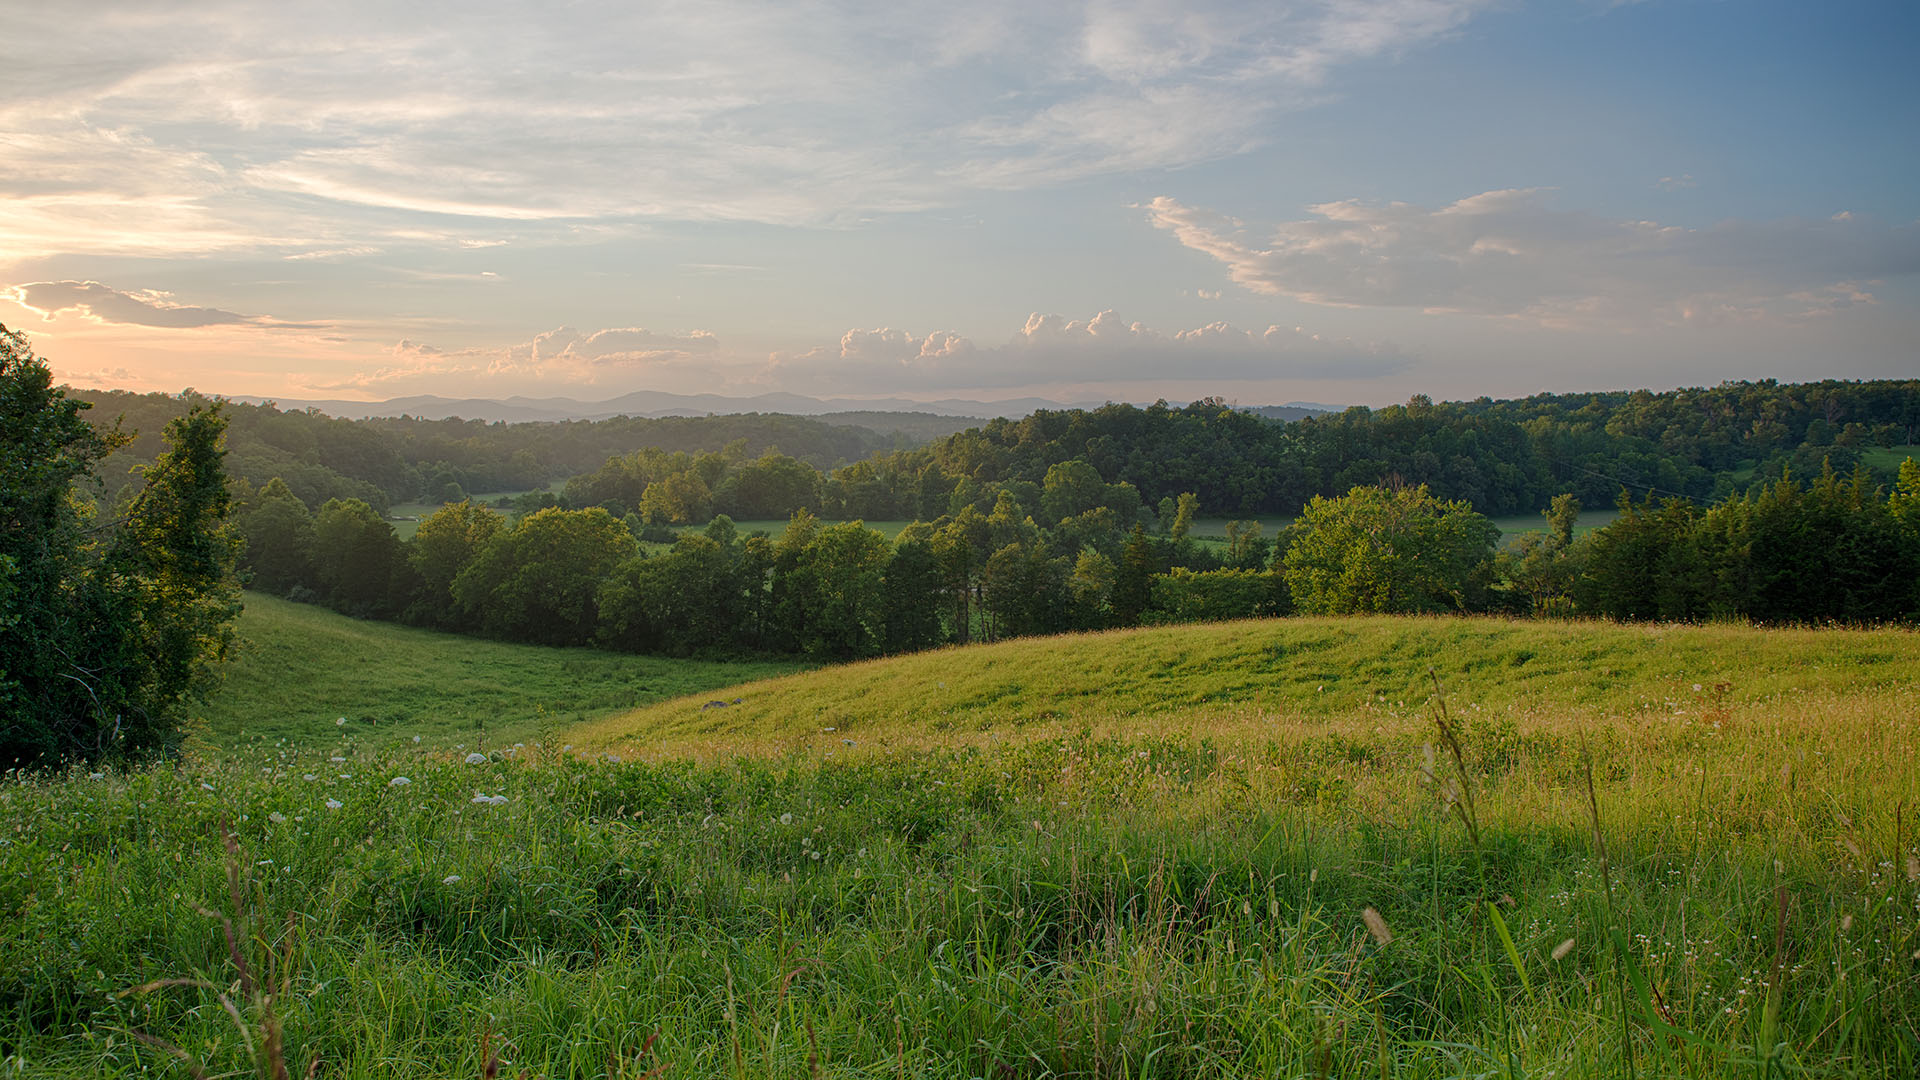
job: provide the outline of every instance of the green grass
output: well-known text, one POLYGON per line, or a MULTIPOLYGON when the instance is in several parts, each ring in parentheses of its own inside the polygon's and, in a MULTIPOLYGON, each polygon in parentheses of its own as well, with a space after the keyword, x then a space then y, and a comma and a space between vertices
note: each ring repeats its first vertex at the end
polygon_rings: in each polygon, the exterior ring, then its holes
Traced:
POLYGON ((369 740, 419 736, 427 744, 527 741, 537 732, 649 703, 801 668, 793 662, 730 663, 665 659, 587 649, 563 649, 503 643, 377 622, 349 619, 321 608, 248 592, 238 628, 243 645, 218 694, 200 710, 205 741, 227 749, 251 742, 306 744, 336 739, 343 728, 369 740))
POLYGON ((1920 445, 1906 445, 1887 448, 1881 447, 1864 448, 1861 452, 1861 461, 1874 471, 1896 474, 1901 464, 1910 457, 1920 459, 1920 445))
MULTIPOLYGON (((387 517, 400 540, 409 540, 416 534, 421 520, 448 505, 437 501, 420 501, 396 504, 390 507, 387 517)), ((470 493, 469 498, 476 503, 484 503, 490 506, 497 500, 548 491, 558 494, 564 486, 564 481, 558 480, 543 488, 501 492, 470 493)))
POLYGON ((1030 730, 1233 732, 1258 738, 1274 728, 1417 719, 1431 696, 1430 665, 1462 708, 1520 719, 1545 714, 1563 723, 1610 727, 1618 720, 1687 714, 1711 698, 1730 708, 1804 708, 1809 701, 1908 694, 1920 681, 1920 640, 1907 631, 1758 630, 1732 625, 1695 627, 1541 622, 1518 619, 1382 616, 1361 618, 1287 618, 1027 639, 941 650, 790 675, 731 689, 743 702, 721 711, 689 698, 603 718, 574 730, 576 740, 635 752, 664 746, 669 753, 785 752, 816 744, 830 747, 849 733, 915 744, 1026 738, 1030 730))
POLYGON ((481 1077, 491 1048, 504 1075, 942 1077, 1911 1077, 1920 1065, 1920 638, 1898 631, 1800 631, 1385 618, 1237 623, 1006 643, 809 672, 591 720, 468 765, 463 754, 323 726, 320 741, 196 756, 174 768, 15 779, 0 791, 0 1075, 129 1077, 177 1067, 132 1031, 182 1046, 215 1072, 243 1067, 268 1018, 234 959, 286 979, 270 1008, 296 1077, 317 1057, 322 1077, 481 1077), (213 911, 230 911, 229 864, 239 874, 240 948, 230 951, 213 911), (1452 723, 1442 730, 1428 666, 1440 674, 1452 723), (236 828, 239 858, 221 848, 221 821, 236 828))

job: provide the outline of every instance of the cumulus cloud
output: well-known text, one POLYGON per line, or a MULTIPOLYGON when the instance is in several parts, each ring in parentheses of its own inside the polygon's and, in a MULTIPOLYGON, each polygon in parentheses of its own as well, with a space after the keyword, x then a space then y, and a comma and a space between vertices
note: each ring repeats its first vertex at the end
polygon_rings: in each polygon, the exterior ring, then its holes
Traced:
POLYGON ((1108 310, 1083 320, 1036 311, 1003 344, 981 345, 950 331, 935 331, 922 336, 896 328, 847 330, 838 344, 795 353, 774 353, 762 378, 785 383, 845 383, 856 380, 865 388, 890 390, 1015 387, 1039 383, 1090 382, 1154 379, 1248 379, 1290 377, 1368 378, 1402 369, 1407 361, 1393 346, 1320 338, 1301 329, 1273 326, 1253 332, 1222 322, 1164 333, 1108 310))
POLYGON ((0 294, 50 320, 73 311, 81 317, 98 323, 184 329, 226 325, 293 326, 264 317, 178 303, 167 293, 153 290, 121 291, 96 281, 67 280, 31 282, 8 287, 0 294))
POLYGON ((1698 229, 1554 209, 1540 189, 1486 191, 1441 207, 1345 200, 1310 206, 1313 217, 1281 223, 1262 236, 1232 218, 1160 197, 1145 208, 1153 225, 1171 232, 1183 246, 1215 257, 1233 280, 1253 292, 1333 306, 1406 308, 1523 319, 1550 325, 1607 325, 1623 328, 1662 323, 1805 317, 1833 311, 1836 303, 1873 303, 1870 283, 1920 271, 1920 229, 1848 218, 1759 222, 1733 220, 1698 229))

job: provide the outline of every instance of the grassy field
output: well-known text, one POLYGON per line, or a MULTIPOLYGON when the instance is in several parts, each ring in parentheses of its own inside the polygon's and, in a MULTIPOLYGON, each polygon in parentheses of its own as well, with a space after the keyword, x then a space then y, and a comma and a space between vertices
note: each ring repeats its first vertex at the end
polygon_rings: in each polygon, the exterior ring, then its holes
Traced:
POLYGON ((755 677, 797 671, 802 665, 790 662, 723 663, 666 659, 586 649, 561 649, 501 643, 371 621, 348 619, 321 608, 249 592, 238 627, 243 647, 220 692, 201 709, 201 737, 213 746, 232 748, 252 743, 304 745, 335 740, 344 732, 381 742, 419 737, 423 746, 528 741, 539 733, 642 704, 706 691, 755 677))
MULTIPOLYGON (((479 758, 324 723, 309 742, 198 754, 172 768, 12 779, 0 800, 0 1075, 119 1077, 188 1071, 158 1039, 217 1074, 278 1054, 299 1077, 473 1076, 1196 1077, 1912 1077, 1920 1065, 1920 638, 1899 631, 1796 631, 1384 618, 1250 622, 1014 642, 794 674, 592 718, 479 758)), ((533 658, 506 693, 523 702, 546 686, 533 658)), ((231 699, 235 716, 276 707, 231 699)))

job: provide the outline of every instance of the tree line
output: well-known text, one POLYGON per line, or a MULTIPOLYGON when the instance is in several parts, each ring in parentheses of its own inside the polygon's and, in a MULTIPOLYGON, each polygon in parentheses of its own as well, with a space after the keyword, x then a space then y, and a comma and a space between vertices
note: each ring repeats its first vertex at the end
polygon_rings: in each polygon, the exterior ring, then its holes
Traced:
MULTIPOLYGON (((1786 384, 1764 380, 1656 393, 1640 390, 1435 403, 1424 395, 1380 410, 1361 407, 1283 422, 1209 398, 1186 406, 1112 404, 1093 410, 1042 410, 1020 420, 996 420, 917 445, 902 431, 882 433, 887 417, 855 416, 874 427, 831 425, 814 418, 760 415, 515 424, 409 418, 351 421, 264 406, 230 405, 229 470, 256 486, 277 475, 315 513, 331 498, 358 499, 381 511, 399 501, 455 502, 465 495, 542 489, 511 504, 515 511, 596 506, 661 525, 698 523, 719 512, 741 520, 782 520, 798 509, 832 520, 908 521, 958 513, 965 505, 990 514, 1002 489, 1029 504, 1053 466, 1084 461, 1107 483, 1128 483, 1148 509, 1193 492, 1207 516, 1296 515, 1313 497, 1338 495, 1358 486, 1425 485, 1437 496, 1494 517, 1545 510, 1554 496, 1570 493, 1589 506, 1608 505, 1623 486, 1634 493, 1714 503, 1791 475, 1813 477, 1827 462, 1844 475, 1867 463, 1877 483, 1893 482, 1891 459, 1875 450, 1920 442, 1920 380, 1786 384), (647 487, 665 484, 643 507, 647 487)), ((79 391, 129 427, 154 434, 201 398, 79 391)), ((158 435, 145 433, 102 463, 109 502, 133 465, 152 459, 158 435)))
POLYGON ((1131 485, 1105 483, 1087 461, 1056 464, 1030 502, 1002 486, 989 513, 971 506, 905 527, 893 540, 858 521, 829 524, 801 508, 777 535, 743 531, 725 514, 664 544, 642 542, 647 524, 601 507, 540 509, 515 521, 472 500, 443 507, 404 542, 363 502, 332 500, 316 516, 276 480, 238 518, 254 587, 325 603, 345 612, 541 644, 600 646, 647 653, 766 652, 842 660, 1032 634, 1295 613, 1475 613, 1683 620, 1729 617, 1765 622, 1900 622, 1920 617, 1920 465, 1909 458, 1890 491, 1859 469, 1843 476, 1828 467, 1806 484, 1791 475, 1705 508, 1678 498, 1622 496, 1614 523, 1577 537, 1578 497, 1565 492, 1551 501, 1542 528, 1503 548, 1499 527, 1464 501, 1442 499, 1424 485, 1362 485, 1333 498, 1315 496, 1292 525, 1269 538, 1255 520, 1231 522, 1225 545, 1198 543, 1189 533, 1201 501, 1190 492, 1149 511, 1131 485))
MULTIPOLYGON (((469 494, 537 490, 594 469, 609 457, 640 447, 691 453, 726 451, 734 457, 753 457, 777 447, 818 471, 918 443, 931 432, 946 433, 965 421, 929 417, 850 414, 857 424, 781 414, 763 414, 513 423, 407 417, 346 420, 303 409, 283 411, 273 404, 225 403, 229 472, 258 486, 277 476, 314 511, 332 498, 358 499, 385 513, 395 503, 457 501, 469 494)), ((132 434, 100 460, 97 499, 110 506, 136 484, 131 470, 152 462, 163 449, 161 435, 169 422, 216 401, 190 390, 174 395, 70 389, 69 399, 89 405, 101 425, 132 434)))

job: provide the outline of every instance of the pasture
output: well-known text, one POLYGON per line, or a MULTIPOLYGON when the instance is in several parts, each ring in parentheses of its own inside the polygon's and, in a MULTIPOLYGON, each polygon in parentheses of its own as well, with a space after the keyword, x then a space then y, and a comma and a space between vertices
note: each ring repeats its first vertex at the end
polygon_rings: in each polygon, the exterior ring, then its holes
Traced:
MULTIPOLYGON (((259 740, 242 721, 288 709, 263 667, 228 689, 221 737, 173 767, 10 779, 0 801, 0 1075, 116 1077, 246 1070, 277 1056, 296 1077, 432 1076, 1242 1077, 1913 1076, 1920 1061, 1919 641, 1910 633, 1375 618, 1277 620, 1016 641, 782 675, 740 668, 737 686, 595 715, 464 753, 425 708, 413 716, 259 740)), ((538 652, 500 680, 501 716, 570 685, 566 655, 538 652)), ((305 609, 282 621, 289 640, 362 626, 305 609)))

